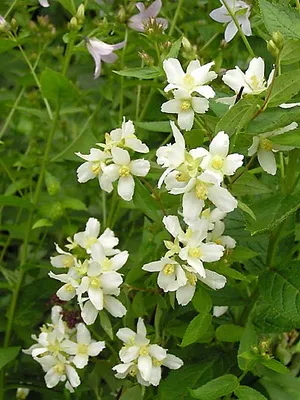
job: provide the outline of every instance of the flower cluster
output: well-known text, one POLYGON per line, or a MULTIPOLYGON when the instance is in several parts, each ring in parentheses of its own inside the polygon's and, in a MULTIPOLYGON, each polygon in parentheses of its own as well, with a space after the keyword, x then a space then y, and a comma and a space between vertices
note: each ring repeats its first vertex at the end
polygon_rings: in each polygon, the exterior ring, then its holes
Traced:
POLYGON ((165 292, 176 291, 176 297, 179 304, 188 305, 194 294, 198 279, 215 290, 224 287, 227 278, 203 267, 203 263, 215 262, 221 259, 225 249, 235 248, 235 240, 228 236, 222 236, 225 229, 223 221, 227 213, 233 211, 237 206, 237 201, 224 186, 224 176, 231 176, 243 163, 243 156, 238 154, 229 154, 229 136, 223 132, 219 132, 212 141, 208 150, 202 147, 195 148, 188 152, 185 147, 184 137, 172 121, 171 123, 175 144, 164 146, 157 150, 157 163, 166 168, 159 181, 159 187, 165 182, 167 190, 172 194, 183 194, 182 203, 182 213, 184 221, 188 226, 184 232, 177 216, 164 217, 163 222, 167 230, 173 237, 174 241, 165 241, 167 252, 161 260, 145 264, 142 269, 152 272, 159 272, 158 279, 158 284, 165 292), (214 210, 209 209, 211 204, 215 206, 214 210))
POLYGON ((85 324, 80 323, 73 329, 68 328, 67 324, 62 320, 62 308, 59 306, 53 306, 51 313, 51 323, 48 323, 40 328, 41 332, 38 336, 32 335, 36 343, 23 352, 32 356, 34 360, 40 364, 45 372, 45 381, 48 388, 52 388, 60 382, 65 382, 65 387, 71 392, 80 385, 80 379, 77 370, 85 367, 88 363, 89 357, 96 356, 105 348, 105 343, 101 341, 95 341, 91 339, 90 333, 85 324))
POLYGON ((124 344, 119 353, 122 363, 113 367, 113 370, 116 371, 116 377, 121 379, 125 378, 128 374, 132 376, 136 376, 138 382, 144 386, 150 386, 148 385, 158 386, 161 379, 161 366, 165 366, 171 369, 179 369, 183 364, 182 360, 175 356, 167 353, 167 350, 156 344, 150 344, 150 340, 146 337, 147 333, 143 320, 140 317, 137 324, 137 333, 128 328, 122 328, 117 331, 117 336, 124 344))
POLYGON ((51 257, 51 265, 57 268, 64 268, 68 269, 67 273, 59 274, 55 274, 49 271, 49 276, 63 283, 63 286, 57 291, 57 295, 60 300, 68 301, 77 296, 77 300, 81 310, 81 316, 84 322, 88 325, 93 324, 100 310, 106 309, 109 313, 115 317, 121 317, 125 315, 126 310, 122 303, 114 297, 120 294, 120 286, 123 281, 122 275, 118 271, 126 262, 128 258, 128 252, 115 249, 118 244, 118 239, 108 227, 99 237, 100 229, 100 223, 94 218, 89 218, 84 232, 80 232, 75 234, 73 239, 68 238, 69 244, 65 246, 70 252, 63 251, 57 244, 56 248, 59 255, 51 257))
POLYGON ((172 92, 175 98, 164 103, 161 108, 162 112, 178 114, 178 123, 179 127, 186 130, 190 130, 193 125, 195 113, 205 113, 209 108, 209 103, 208 99, 215 97, 215 91, 206 83, 208 83, 217 78, 217 74, 209 69, 215 64, 212 62, 201 66, 199 60, 194 60, 190 62, 185 73, 182 68, 180 62, 174 58, 169 58, 163 62, 163 67, 167 76, 168 84, 165 88, 165 92, 173 91, 172 92))
POLYGON ((148 160, 143 159, 131 160, 128 150, 130 150, 141 153, 149 153, 149 148, 136 137, 134 125, 130 120, 126 122, 124 118, 121 128, 116 129, 105 135, 105 144, 101 143, 96 144, 103 149, 91 148, 88 155, 81 154, 80 152, 76 153, 79 157, 87 161, 77 169, 78 182, 84 183, 91 179, 98 178, 101 189, 109 193, 113 190, 113 182, 118 181, 118 195, 127 201, 131 200, 133 196, 135 184, 133 176, 143 177, 147 175, 150 169, 150 164, 148 160))

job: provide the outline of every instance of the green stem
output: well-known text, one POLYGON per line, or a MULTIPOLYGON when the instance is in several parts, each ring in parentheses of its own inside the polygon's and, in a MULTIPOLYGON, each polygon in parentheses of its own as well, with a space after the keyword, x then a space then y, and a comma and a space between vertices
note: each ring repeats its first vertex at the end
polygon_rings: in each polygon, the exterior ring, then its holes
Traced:
POLYGON ((199 51, 200 55, 207 47, 209 47, 210 44, 218 37, 220 33, 218 32, 214 34, 205 44, 199 51))
POLYGON ((103 224, 106 228, 107 219, 107 215, 106 202, 106 195, 105 191, 102 191, 102 212, 103 216, 102 217, 103 224))
MULTIPOLYGON (((119 115, 119 119, 121 125, 123 117, 124 99, 124 76, 121 76, 120 79, 120 100, 119 115)), ((127 45, 126 47, 126 44, 123 48, 122 54, 121 57, 121 67, 122 71, 124 69, 125 61, 125 53, 127 45)), ((128 35, 128 31, 126 28, 125 35, 125 42, 127 42, 128 35)))
POLYGON ((180 11, 181 8, 183 3, 183 0, 178 0, 178 2, 175 14, 173 19, 172 22, 169 33, 169 34, 171 37, 176 26, 177 21, 180 11))
POLYGON ((6 19, 16 4, 18 0, 14 0, 14 1, 6 13, 5 13, 4 17, 5 21, 6 19))
MULTIPOLYGON (((27 64, 36 83, 36 84, 41 92, 41 85, 37 76, 35 72, 35 70, 27 56, 21 45, 18 45, 18 47, 24 59, 27 64)), ((43 100, 47 110, 50 120, 53 120, 53 116, 51 108, 49 103, 47 99, 42 95, 43 100)))
POLYGON ((240 35, 251 57, 255 57, 255 54, 243 31, 239 24, 239 23, 235 15, 231 9, 227 4, 226 0, 223 0, 223 3, 237 28, 240 35))
POLYGON ((71 33, 69 37, 69 41, 68 41, 65 55, 64 60, 63 68, 62 71, 62 75, 65 76, 67 72, 70 62, 72 56, 72 52, 75 38, 74 33, 71 33))

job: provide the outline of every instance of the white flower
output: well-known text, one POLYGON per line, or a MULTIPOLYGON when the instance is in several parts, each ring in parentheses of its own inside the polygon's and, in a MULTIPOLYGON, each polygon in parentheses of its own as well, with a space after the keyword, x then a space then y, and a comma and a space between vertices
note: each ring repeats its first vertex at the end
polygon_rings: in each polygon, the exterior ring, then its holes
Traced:
POLYGON ((298 123, 294 122, 285 127, 269 132, 258 135, 253 138, 253 142, 251 146, 248 150, 248 155, 251 156, 257 153, 258 160, 263 170, 272 175, 275 175, 277 170, 276 161, 274 154, 274 152, 291 150, 295 147, 289 146, 285 146, 270 142, 272 141, 267 138, 269 137, 276 136, 295 129, 298 127, 298 123))
POLYGON ((130 119, 126 122, 124 116, 123 120, 122 127, 111 131, 110 134, 106 134, 106 148, 110 149, 113 147, 126 147, 140 153, 148 153, 149 149, 147 145, 141 142, 141 140, 136 137, 135 132, 135 128, 133 123, 130 119))
POLYGON ((79 232, 74 235, 74 242, 79 245, 86 250, 88 254, 90 254, 94 246, 100 246, 103 248, 105 255, 111 255, 115 254, 119 252, 119 250, 113 248, 118 244, 119 240, 115 237, 113 232, 108 228, 104 231, 102 235, 99 236, 100 230, 100 222, 95 218, 89 218, 85 228, 85 232, 79 232))
POLYGON ((56 357, 49 355, 45 355, 47 356, 42 357, 39 361, 43 369, 46 373, 45 378, 46 385, 48 388, 52 388, 60 382, 66 382, 65 386, 69 391, 73 392, 75 388, 81 384, 80 379, 76 370, 66 358, 61 355, 59 355, 56 357))
POLYGON ((64 251, 56 244, 55 243, 56 249, 56 250, 60 255, 52 257, 50 257, 50 259, 51 265, 57 268, 70 268, 74 266, 76 261, 76 258, 70 253, 64 251))
POLYGON ((238 168, 242 166, 244 156, 239 154, 232 154, 228 155, 229 149, 229 136, 222 131, 215 136, 210 144, 209 148, 209 152, 204 156, 200 165, 204 170, 210 172, 215 175, 220 182, 224 181, 223 180, 223 176, 229 176, 233 175, 238 168))
POLYGON ((105 342, 101 341, 96 341, 91 339, 91 335, 89 331, 83 323, 79 323, 76 328, 77 328, 76 337, 76 342, 69 340, 65 340, 62 344, 63 349, 66 353, 74 356, 72 362, 77 368, 82 369, 88 364, 89 356, 97 356, 105 347, 105 342))
MULTIPOLYGON (((65 283, 56 293, 60 300, 64 301, 68 301, 75 297, 76 295, 76 289, 78 288, 79 284, 78 280, 76 280, 80 277, 76 276, 72 277, 71 274, 61 274, 57 275, 53 273, 50 270, 49 275, 50 277, 59 281, 65 283)), ((75 271, 73 269, 73 275, 75 275, 75 271)))
POLYGON ((48 0, 39 0, 39 4, 43 7, 49 7, 49 5, 48 0))
POLYGON ((98 177, 100 183, 100 180, 106 160, 110 158, 110 154, 106 153, 99 149, 91 148, 89 154, 85 155, 79 152, 75 153, 78 156, 87 161, 77 168, 77 177, 79 183, 84 183, 94 178, 98 177))
POLYGON ((136 6, 140 12, 129 19, 128 26, 133 29, 140 32, 144 32, 146 27, 153 18, 157 24, 161 26, 164 31, 167 28, 168 24, 167 20, 163 18, 156 18, 159 13, 162 6, 162 0, 156 0, 146 9, 144 3, 140 2, 136 3, 136 6))
POLYGON ((208 242, 214 242, 221 245, 226 249, 232 249, 236 246, 236 242, 232 237, 228 236, 223 236, 223 233, 225 229, 225 224, 221 221, 216 221, 213 230, 208 234, 207 239, 208 242))
POLYGON ((226 313, 228 310, 228 306, 214 306, 213 309, 213 316, 218 318, 219 317, 226 313))
MULTIPOLYGON (((6 26, 7 24, 6 20, 5 19, 1 14, 0 16, 0 28, 2 28, 6 26)), ((23 390, 27 390, 29 389, 25 389, 23 390)), ((22 387, 21 389, 23 389, 22 387)))
POLYGON ((161 111, 167 113, 173 113, 178 114, 178 124, 180 128, 187 130, 191 130, 194 120, 194 113, 205 113, 209 108, 209 104, 208 100, 202 97, 193 97, 186 91, 182 89, 178 89, 173 92, 174 98, 162 104, 161 111))
POLYGON ((25 400, 28 395, 30 391, 30 389, 26 388, 18 388, 16 394, 16 396, 17 400, 25 400))
POLYGON ((129 374, 137 377, 138 382, 142 385, 147 386, 151 385, 158 386, 161 378, 161 365, 165 366, 171 369, 179 369, 183 364, 182 360, 173 355, 167 354, 167 350, 155 344, 150 344, 150 340, 146 338, 146 329, 143 320, 139 318, 137 326, 137 333, 127 328, 120 328, 116 335, 125 343, 119 353, 120 358, 123 363, 116 365, 113 369, 116 373, 116 378, 124 379, 129 374))
POLYGON ((129 153, 125 150, 117 147, 113 147, 111 151, 113 164, 106 166, 103 172, 103 175, 100 181, 101 188, 106 191, 110 193, 113 189, 112 182, 118 180, 118 195, 128 202, 132 199, 135 185, 133 176, 138 176, 142 177, 146 176, 150 169, 150 164, 148 160, 142 159, 131 161, 129 153))
POLYGON ((176 291, 180 287, 186 284, 187 280, 185 273, 183 269, 180 264, 173 260, 167 257, 162 257, 162 259, 158 261, 151 262, 143 265, 142 269, 149 272, 159 272, 157 282, 159 287, 163 289, 165 292, 172 291, 176 291))
POLYGON ((265 91, 272 81, 274 73, 274 69, 270 74, 267 83, 265 77, 265 65, 264 60, 260 57, 254 58, 250 61, 248 69, 245 73, 237 66, 232 70, 228 70, 225 74, 222 79, 226 85, 233 89, 236 95, 232 97, 222 98, 217 99, 218 102, 222 102, 231 105, 235 104, 236 96, 240 91, 243 87, 242 95, 247 94, 252 94, 257 95, 265 91))
POLYGON ((196 178, 191 179, 184 189, 174 189, 170 192, 174 194, 184 193, 183 198, 183 215, 186 221, 191 221, 198 217, 205 204, 205 200, 208 199, 221 211, 228 213, 234 210, 237 206, 237 200, 230 194, 228 190, 220 186, 219 182, 215 176, 208 172, 204 172, 196 178))
POLYGON ((126 43, 125 41, 112 45, 105 43, 101 41, 96 38, 86 38, 86 45, 89 52, 94 59, 95 63, 95 67, 94 78, 96 79, 100 76, 101 70, 101 61, 108 63, 113 63, 118 59, 117 55, 113 52, 124 47, 126 43))
POLYGON ((185 91, 189 94, 195 92, 207 99, 215 97, 215 91, 209 86, 206 84, 217 78, 217 74, 213 71, 210 71, 210 68, 214 65, 214 61, 209 63, 201 66, 199 60, 194 60, 190 62, 185 73, 178 59, 171 58, 164 60, 163 67, 167 76, 168 84, 163 91, 167 92, 174 89, 181 89, 185 91))
MULTIPOLYGON (((247 36, 251 36, 252 33, 249 18, 250 14, 251 6, 245 2, 240 0, 226 0, 227 5, 235 16, 243 32, 247 36)), ((214 20, 221 23, 226 23, 228 24, 225 30, 225 41, 227 42, 231 41, 238 31, 238 30, 233 20, 224 4, 225 1, 220 0, 222 7, 212 11, 209 16, 214 20)))
MULTIPOLYGON (((217 208, 213 208, 212 212, 210 208, 206 208, 206 209, 202 211, 200 215, 200 219, 205 219, 208 223, 208 229, 209 231, 213 229, 216 222, 221 220, 225 218, 226 214, 226 212, 222 211, 217 208)), ((184 218, 185 222, 189 225, 191 225, 195 223, 195 219, 189 220, 188 218, 184 218)))

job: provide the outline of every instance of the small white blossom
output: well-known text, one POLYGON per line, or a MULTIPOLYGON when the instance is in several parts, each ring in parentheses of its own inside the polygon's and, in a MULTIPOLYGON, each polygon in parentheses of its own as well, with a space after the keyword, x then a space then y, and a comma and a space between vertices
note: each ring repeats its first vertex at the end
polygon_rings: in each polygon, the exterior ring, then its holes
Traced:
POLYGON ((118 180, 118 193, 120 197, 127 201, 131 200, 133 196, 135 184, 133 176, 138 176, 142 177, 146 176, 150 169, 150 164, 148 160, 142 159, 135 160, 131 161, 129 153, 125 150, 117 147, 111 149, 112 155, 112 159, 113 163, 105 167, 102 178, 100 184, 102 189, 110 193, 113 189, 112 183, 118 180))
POLYGON ((56 250, 59 254, 58 256, 50 257, 50 259, 51 265, 57 268, 70 268, 74 266, 76 261, 76 259, 71 253, 63 251, 57 244, 55 244, 56 248, 56 250))
POLYGON ((71 360, 75 366, 80 369, 84 368, 88 364, 89 356, 97 356, 105 347, 105 342, 101 341, 96 341, 91 339, 91 335, 89 331, 83 323, 79 323, 77 326, 76 338, 76 342, 67 339, 61 344, 65 352, 70 355, 72 355, 75 357, 71 360))
POLYGON ((215 94, 214 90, 206 84, 217 78, 217 74, 213 71, 209 71, 214 64, 214 61, 201 66, 200 61, 198 60, 194 60, 190 62, 185 73, 178 59, 173 58, 169 58, 163 61, 163 66, 164 70, 167 76, 168 84, 163 91, 167 92, 176 89, 181 89, 185 91, 189 94, 196 93, 206 98, 206 99, 213 98, 215 94))
POLYGON ((122 364, 116 365, 113 369, 116 373, 116 378, 123 379, 129 374, 136 377, 138 381, 141 385, 147 386, 151 385, 158 386, 161 379, 161 366, 165 366, 171 369, 179 369, 183 364, 182 360, 175 356, 167 353, 167 350, 155 344, 150 344, 150 340, 146 338, 146 329, 143 320, 139 318, 137 326, 137 333, 128 328, 120 328, 116 335, 124 342, 124 347, 120 350, 119 354, 122 364))
POLYGON ((97 177, 100 184, 100 180, 103 172, 103 168, 105 167, 105 163, 107 159, 111 158, 110 154, 106 153, 99 149, 91 148, 89 154, 85 155, 79 152, 75 153, 78 156, 87 161, 77 168, 77 177, 79 183, 84 183, 88 181, 97 177))
POLYGON ((135 132, 135 128, 133 122, 130 120, 126 121, 124 116, 121 128, 118 128, 111 131, 110 134, 106 134, 106 144, 105 149, 111 150, 112 147, 125 147, 134 151, 142 153, 148 153, 149 149, 147 145, 141 142, 141 140, 136 137, 135 132))
POLYGON ((228 306, 214 306, 213 309, 213 316, 218 318, 219 317, 226 313, 228 310, 228 306))
POLYGON ((155 21, 157 25, 161 26, 164 31, 168 26, 168 21, 163 18, 156 18, 160 11, 162 6, 162 0, 155 0, 147 9, 144 4, 145 3, 139 2, 135 4, 139 11, 140 12, 129 19, 128 25, 130 28, 140 32, 144 32, 148 24, 153 20, 155 21))
POLYGON ((209 108, 209 104, 208 100, 202 97, 191 96, 188 92, 182 89, 178 89, 173 92, 174 98, 162 104, 161 111, 167 113, 173 113, 178 114, 178 124, 181 129, 191 130, 194 121, 194 117, 195 113, 204 114, 209 108))
POLYGON ((209 148, 209 152, 204 156, 202 161, 200 165, 203 170, 207 171, 213 174, 217 177, 220 182, 222 182, 224 176, 229 176, 233 175, 238 168, 242 166, 243 160, 243 155, 237 154, 232 154, 228 155, 229 149, 229 136, 222 131, 217 134, 214 138, 210 144, 209 148))
POLYGON ((225 230, 225 224, 221 221, 216 221, 213 229, 207 236, 207 241, 209 242, 213 242, 217 244, 221 245, 226 249, 232 249, 236 246, 236 242, 232 237, 228 236, 224 236, 223 234, 225 230))
POLYGON ((92 56, 95 62, 95 67, 94 78, 96 79, 100 76, 101 72, 101 62, 103 61, 107 63, 113 63, 118 59, 117 55, 113 52, 124 47, 126 43, 125 41, 112 45, 106 43, 96 38, 86 38, 86 45, 89 52, 92 56))
POLYGON ((232 70, 228 70, 225 74, 222 79, 227 86, 234 90, 235 96, 217 99, 217 102, 226 103, 224 104, 233 105, 235 102, 237 95, 242 88, 242 96, 248 94, 258 95, 266 90, 271 83, 274 75, 274 71, 273 69, 269 76, 268 81, 266 81, 265 76, 265 65, 264 60, 260 57, 254 58, 250 61, 249 66, 245 73, 237 66, 232 70))
POLYGON ((288 146, 280 145, 271 142, 271 141, 268 137, 276 136, 295 129, 298 127, 298 123, 294 122, 285 127, 269 132, 258 135, 253 138, 253 142, 251 146, 248 150, 248 155, 251 156, 257 153, 258 160, 263 170, 272 175, 275 175, 277 170, 276 161, 274 153, 280 151, 288 151, 293 149, 293 146, 288 146))
MULTIPOLYGON (((252 35, 251 27, 249 19, 250 15, 251 6, 245 2, 240 0, 226 0, 227 5, 235 16, 243 32, 247 37, 252 35)), ((230 42, 236 34, 238 30, 233 20, 224 4, 225 1, 221 0, 220 1, 222 5, 219 9, 214 10, 210 13, 210 17, 214 20, 218 22, 227 24, 225 31, 225 41, 230 42)))
POLYGON ((49 7, 49 3, 48 0, 39 0, 39 4, 43 7, 49 7))

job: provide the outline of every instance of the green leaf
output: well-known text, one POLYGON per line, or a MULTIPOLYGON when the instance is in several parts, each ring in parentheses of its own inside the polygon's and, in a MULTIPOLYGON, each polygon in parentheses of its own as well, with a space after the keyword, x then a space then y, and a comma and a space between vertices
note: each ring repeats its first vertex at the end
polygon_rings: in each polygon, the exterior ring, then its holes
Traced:
POLYGON ((300 25, 299 14, 298 10, 294 9, 287 5, 274 4, 267 0, 259 0, 260 10, 261 8, 261 14, 265 25, 270 34, 279 31, 287 39, 300 39, 300 25))
POLYGON ((135 126, 136 126, 149 131, 160 132, 171 132, 171 128, 170 123, 169 121, 160 121, 154 122, 156 121, 150 122, 143 122, 135 121, 135 126))
POLYGON ((0 54, 5 52, 17 46, 17 43, 15 41, 7 39, 0 39, 0 54))
POLYGON ((239 400, 267 400, 267 398, 261 394, 261 393, 254 389, 250 387, 241 385, 239 388, 234 391, 235 395, 237 396, 239 400))
POLYGON ((85 204, 80 200, 72 197, 67 197, 62 200, 62 206, 67 209, 77 210, 78 211, 82 211, 87 210, 87 208, 85 204))
POLYGON ((280 194, 276 194, 272 197, 265 198, 256 202, 251 204, 251 208, 256 216, 256 221, 252 218, 246 217, 247 223, 247 228, 251 233, 252 235, 266 231, 271 230, 281 223, 300 208, 300 192, 296 192, 286 197, 280 194))
POLYGON ((268 187, 259 181, 255 176, 255 175, 248 172, 244 172, 233 184, 231 188, 232 190, 233 195, 238 196, 249 195, 249 196, 253 195, 270 193, 272 191, 268 187))
POLYGON ((41 90, 43 95, 46 99, 51 100, 57 103, 64 100, 72 99, 76 98, 76 92, 74 87, 70 81, 65 77, 61 74, 48 68, 42 72, 40 80, 41 86, 41 90))
POLYGON ((114 336, 112 327, 111 322, 106 312, 104 311, 99 312, 100 324, 103 329, 112 341, 114 338, 114 336))
POLYGON ((264 273, 260 279, 260 292, 265 302, 269 304, 279 315, 283 315, 293 321, 295 326, 300 326, 300 276, 299 274, 300 262, 294 262, 289 265, 276 270, 272 270, 264 273))
POLYGON ((300 91, 300 70, 289 71, 281 74, 281 75, 276 77, 269 100, 268 105, 270 107, 276 107, 285 102, 289 100, 294 96, 300 91))
POLYGON ((263 376, 258 382, 267 390, 269 396, 267 397, 271 400, 300 400, 300 382, 299 377, 296 377, 288 375, 284 375, 280 374, 270 371, 268 372, 267 376, 263 376))
POLYGON ((215 400, 222 396, 230 395, 234 391, 239 387, 239 382, 237 377, 231 374, 227 374, 215 379, 211 381, 199 388, 194 390, 190 390, 192 397, 201 400, 215 400))
POLYGON ((53 225, 53 222, 46 218, 41 218, 43 219, 40 219, 33 224, 32 229, 35 229, 43 227, 49 227, 53 225))
POLYGON ((280 362, 274 359, 269 358, 271 359, 260 359, 260 363, 272 370, 281 374, 287 374, 289 373, 289 369, 280 362))
POLYGON ((288 146, 292 146, 298 148, 300 147, 300 129, 298 129, 278 135, 269 137, 269 140, 274 143, 280 145, 288 146))
POLYGON ((126 390, 124 386, 123 392, 120 398, 120 400, 142 400, 143 396, 142 391, 142 387, 139 385, 127 389, 126 390))
MULTIPOLYGON (((246 352, 249 352, 251 355, 251 350, 253 346, 257 345, 257 336, 253 325, 251 321, 249 319, 242 334, 241 338, 238 351, 238 365, 241 370, 246 370, 250 369, 250 365, 253 364, 253 363, 250 356, 250 360, 241 356, 246 352)), ((254 360, 254 356, 253 354, 253 358, 254 360)))
POLYGON ((200 313, 209 313, 212 307, 212 302, 210 297, 206 290, 203 287, 199 286, 198 287, 194 296, 193 295, 192 303, 196 311, 200 313))
POLYGON ((231 324, 226 324, 219 326, 216 330, 216 338, 221 341, 224 342, 239 342, 244 331, 244 328, 240 326, 231 324))
POLYGON ((76 8, 75 8, 73 0, 58 0, 61 5, 74 16, 76 15, 76 8))
POLYGON ((148 79, 154 79, 162 75, 162 71, 160 69, 153 67, 146 67, 142 68, 130 68, 118 71, 112 71, 118 75, 123 76, 130 77, 147 80, 148 79))
POLYGON ((10 362, 14 360, 18 355, 21 348, 19 345, 18 347, 14 347, 0 348, 0 370, 6 365, 10 362))
POLYGON ((29 201, 27 199, 16 196, 12 196, 0 195, 0 206, 8 206, 24 208, 31 209, 33 208, 33 204, 29 201))
POLYGON ((209 327, 211 323, 212 318, 210 314, 199 314, 190 322, 185 333, 182 341, 181 346, 184 347, 196 342, 197 341, 205 334, 209 327))
POLYGON ((227 111, 227 112, 220 120, 217 124, 215 129, 215 133, 222 131, 224 131, 230 136, 241 131, 250 121, 254 115, 257 110, 258 106, 258 101, 257 97, 251 96, 247 96, 241 100, 235 105, 227 111))
POLYGON ((264 112, 260 114, 257 118, 250 123, 247 129, 247 133, 254 134, 258 134, 267 132, 271 132, 286 126, 295 121, 298 121, 300 118, 300 107, 296 107, 291 109, 283 109, 279 108, 273 109, 268 109, 264 112))
POLYGON ((135 190, 133 198, 133 203, 134 201, 135 206, 147 215, 152 220, 157 222, 161 222, 161 216, 157 202, 152 196, 151 194, 145 186, 137 179, 135 181, 135 190))
POLYGON ((291 40, 287 40, 284 42, 284 46, 280 55, 280 60, 282 64, 287 65, 295 63, 299 61, 300 59, 300 41, 291 40))
POLYGON ((177 58, 182 44, 182 37, 179 38, 179 39, 172 43, 172 45, 168 54, 166 58, 166 59, 171 58, 177 58))
POLYGON ((256 217, 254 213, 251 208, 240 200, 238 200, 238 207, 244 212, 249 215, 252 219, 252 220, 256 220, 256 217))

